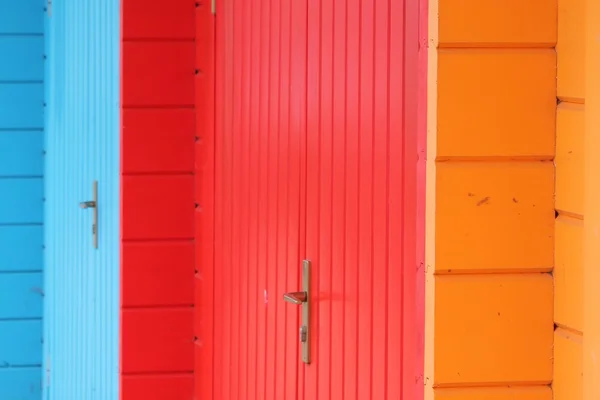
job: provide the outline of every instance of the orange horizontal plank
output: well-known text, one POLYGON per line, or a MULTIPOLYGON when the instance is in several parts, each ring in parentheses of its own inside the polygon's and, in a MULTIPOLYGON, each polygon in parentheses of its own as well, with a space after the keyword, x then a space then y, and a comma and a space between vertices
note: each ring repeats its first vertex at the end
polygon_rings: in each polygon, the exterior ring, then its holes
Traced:
POLYGON ((550 271, 554 263, 554 168, 551 162, 458 163, 447 162, 437 164, 436 201, 436 273, 550 271))
POLYGON ((501 2, 495 2, 476 0, 439 0, 439 42, 442 47, 454 46, 459 47, 470 45, 483 47, 488 46, 506 47, 535 46, 553 47, 556 43, 557 37, 557 0, 546 1, 536 0, 531 1, 513 0, 505 0, 501 2))
POLYGON ((553 280, 551 274, 537 274, 437 276, 435 291, 434 352, 434 387, 519 385, 551 383, 552 378, 553 308, 552 304, 553 290, 553 280))
POLYGON ((527 49, 513 50, 482 49, 472 50, 467 49, 455 50, 442 49, 438 55, 437 132, 437 159, 466 157, 553 158, 555 145, 556 125, 556 55, 554 49, 527 49))

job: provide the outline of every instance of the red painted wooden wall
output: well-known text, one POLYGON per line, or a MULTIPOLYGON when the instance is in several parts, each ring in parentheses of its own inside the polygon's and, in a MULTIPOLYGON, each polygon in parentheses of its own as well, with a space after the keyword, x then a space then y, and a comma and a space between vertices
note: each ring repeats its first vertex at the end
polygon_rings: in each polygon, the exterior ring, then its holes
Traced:
POLYGON ((122 0, 122 273, 122 400, 189 400, 193 398, 194 342, 193 324, 195 249, 194 215, 195 109, 195 21, 196 5, 193 0, 122 0))

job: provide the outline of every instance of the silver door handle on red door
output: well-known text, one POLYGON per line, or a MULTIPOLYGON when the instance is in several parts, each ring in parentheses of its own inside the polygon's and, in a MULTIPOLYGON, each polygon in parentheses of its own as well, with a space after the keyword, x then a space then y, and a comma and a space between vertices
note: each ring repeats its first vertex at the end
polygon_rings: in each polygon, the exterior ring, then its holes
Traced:
POLYGON ((285 293, 283 296, 284 300, 290 303, 298 305, 301 305, 307 301, 307 293, 305 292, 293 292, 289 293, 285 293))
POLYGON ((307 364, 311 363, 310 352, 310 300, 311 262, 308 260, 302 260, 302 287, 303 291, 285 293, 283 297, 285 301, 302 307, 302 321, 300 329, 301 355, 303 362, 307 364))

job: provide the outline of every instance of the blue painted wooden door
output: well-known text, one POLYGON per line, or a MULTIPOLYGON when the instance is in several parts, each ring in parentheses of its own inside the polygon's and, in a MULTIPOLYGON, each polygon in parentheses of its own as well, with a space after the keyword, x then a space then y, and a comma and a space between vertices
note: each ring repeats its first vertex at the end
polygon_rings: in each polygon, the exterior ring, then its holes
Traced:
POLYGON ((120 214, 119 54, 120 50, 119 21, 119 0, 53 0, 50 14, 46 18, 46 137, 45 232, 46 252, 44 350, 44 398, 51 400, 117 400, 119 393, 119 329, 120 257, 119 252, 120 214), (83 209, 79 203, 92 200, 94 180, 98 182, 98 248, 94 247, 92 228, 93 208, 83 209))

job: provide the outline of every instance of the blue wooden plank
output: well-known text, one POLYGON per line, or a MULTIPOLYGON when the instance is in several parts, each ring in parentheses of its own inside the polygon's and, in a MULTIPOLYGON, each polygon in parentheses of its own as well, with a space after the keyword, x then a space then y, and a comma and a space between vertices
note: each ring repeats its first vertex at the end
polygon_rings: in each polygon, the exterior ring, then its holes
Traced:
POLYGON ((38 271, 43 269, 43 226, 39 225, 18 226, 12 225, 7 226, 0 226, 0 272, 13 271, 38 271))
POLYGON ((25 179, 13 178, 0 178, 0 224, 12 224, 43 223, 43 182, 41 178, 29 178, 25 179))
POLYGON ((35 318, 40 318, 42 315, 42 273, 0 273, 0 320, 12 319, 35 318))
POLYGON ((44 26, 43 18, 44 18, 43 8, 46 2, 42 0, 0 0, 0 34, 42 34, 44 26))
POLYGON ((14 83, 2 83, 0 86, 0 129, 39 129, 43 128, 43 101, 44 97, 43 84, 39 83, 18 84, 14 83))
POLYGON ((31 367, 27 368, 0 368, 0 399, 5 400, 40 400, 42 395, 41 391, 42 383, 42 371, 40 367, 31 367))
POLYGON ((20 366, 32 366, 41 365, 42 359, 42 322, 40 318, 39 320, 22 320, 0 321, 0 344, 4 344, 0 348, 0 368, 20 366))
POLYGON ((42 81, 44 72, 43 66, 44 40, 43 36, 0 36, 0 56, 3 60, 0 64, 0 81, 42 81))
POLYGON ((8 132, 0 131, 0 177, 15 176, 41 176, 43 173, 43 146, 44 144, 42 131, 28 131, 8 132))

